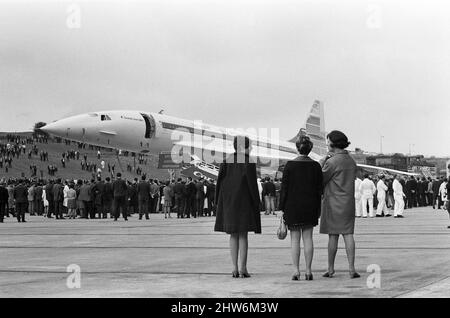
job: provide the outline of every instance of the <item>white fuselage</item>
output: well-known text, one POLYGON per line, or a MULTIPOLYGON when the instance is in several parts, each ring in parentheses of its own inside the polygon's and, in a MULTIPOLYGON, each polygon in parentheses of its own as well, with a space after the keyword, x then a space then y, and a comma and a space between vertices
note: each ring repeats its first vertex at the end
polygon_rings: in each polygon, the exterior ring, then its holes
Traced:
MULTIPOLYGON (((233 143, 234 136, 245 134, 251 139, 252 143, 251 155, 260 160, 264 166, 278 168, 280 163, 297 157, 298 153, 294 143, 277 140, 261 134, 256 131, 252 133, 205 124, 199 121, 187 120, 161 114, 135 111, 105 111, 80 115, 57 121, 46 126, 44 130, 54 135, 67 139, 99 146, 112 148, 145 154, 159 154, 163 152, 178 152, 182 147, 184 153, 188 152, 203 161, 211 163, 211 155, 217 164, 223 156, 234 152, 233 143)), ((316 160, 320 160, 320 156, 312 153, 311 157, 316 160)))

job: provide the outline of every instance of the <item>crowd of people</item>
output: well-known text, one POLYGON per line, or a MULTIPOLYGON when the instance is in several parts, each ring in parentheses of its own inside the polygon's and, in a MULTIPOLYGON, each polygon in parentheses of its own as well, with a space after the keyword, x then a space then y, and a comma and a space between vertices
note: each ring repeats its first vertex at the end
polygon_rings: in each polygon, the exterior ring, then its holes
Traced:
MULTIPOLYGON (((19 158, 25 155, 29 162, 30 172, 29 177, 43 179, 46 172, 48 177, 55 177, 60 169, 67 169, 67 164, 71 161, 79 161, 81 170, 88 172, 95 178, 108 170, 108 175, 114 178, 116 171, 116 165, 102 160, 101 148, 82 143, 78 143, 78 150, 73 149, 62 152, 59 158, 53 158, 57 161, 50 163, 49 152, 45 149, 39 149, 46 146, 38 145, 39 144, 49 144, 49 138, 45 136, 35 135, 32 137, 10 134, 2 137, 3 141, 0 141, 0 167, 7 175, 13 167, 14 160, 19 158), (96 160, 93 158, 89 158, 87 153, 82 153, 85 148, 91 151, 96 151, 96 160), (48 166, 37 165, 37 159, 41 162, 49 162, 48 166)), ((134 165, 127 163, 127 171, 140 177, 145 174, 143 167, 134 165)), ((142 155, 138 155, 137 160, 140 165, 147 165, 149 161, 142 155)), ((70 146, 74 143, 68 140, 64 140, 60 138, 55 138, 53 142, 60 143, 64 142, 66 146, 70 146)), ((129 152, 124 152, 123 155, 128 156, 129 152)))
POLYGON ((431 206, 435 209, 447 208, 448 179, 444 177, 436 178, 430 178, 410 176, 404 176, 396 175, 392 176, 386 175, 373 175, 366 174, 361 179, 361 173, 358 173, 355 182, 356 217, 390 217, 393 210, 394 217, 402 218, 404 209, 410 209, 416 207, 422 207, 431 206))
POLYGON ((156 179, 147 180, 146 174, 142 176, 140 181, 136 178, 130 181, 122 179, 120 172, 113 181, 108 176, 104 181, 101 177, 90 180, 72 180, 50 179, 45 181, 41 179, 12 179, 0 181, 0 222, 11 215, 21 222, 26 222, 25 213, 59 219, 70 218, 97 219, 110 217, 117 220, 121 212, 126 221, 131 214, 139 215, 139 219, 145 218, 149 219, 150 213, 164 213, 166 218, 172 218, 171 213, 176 213, 178 218, 185 218, 215 215, 215 184, 203 179, 193 180, 192 178, 173 180, 161 182, 156 179))

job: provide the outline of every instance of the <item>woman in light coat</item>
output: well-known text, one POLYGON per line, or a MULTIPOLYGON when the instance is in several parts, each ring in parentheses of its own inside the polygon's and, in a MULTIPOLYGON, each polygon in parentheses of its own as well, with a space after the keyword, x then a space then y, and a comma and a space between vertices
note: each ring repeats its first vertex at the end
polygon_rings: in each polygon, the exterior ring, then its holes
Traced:
POLYGON ((356 272, 354 265, 355 257, 355 243, 353 238, 355 221, 355 191, 356 163, 345 149, 351 144, 345 134, 339 131, 331 131, 327 137, 327 142, 329 153, 322 164, 324 191, 320 224, 320 233, 329 235, 328 252, 328 271, 322 276, 331 278, 335 273, 334 267, 336 252, 337 254, 339 235, 343 235, 346 247, 350 277, 357 278, 361 276, 356 272))

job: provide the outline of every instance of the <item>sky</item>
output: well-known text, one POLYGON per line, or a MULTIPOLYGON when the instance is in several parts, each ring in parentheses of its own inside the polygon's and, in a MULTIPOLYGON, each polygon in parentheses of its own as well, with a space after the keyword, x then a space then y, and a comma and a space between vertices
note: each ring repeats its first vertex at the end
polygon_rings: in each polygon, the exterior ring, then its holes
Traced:
POLYGON ((287 140, 293 137, 304 123, 306 115, 316 98, 324 102, 326 130, 338 129, 345 132, 352 143, 350 149, 357 147, 369 151, 397 152, 441 156, 450 156, 450 2, 445 0, 328 1, 246 0, 83 1, 0 1, 0 131, 29 131, 37 121, 49 122, 69 116, 92 111, 124 109, 154 111, 165 110, 165 114, 225 127, 244 128, 277 128, 281 139, 287 140))

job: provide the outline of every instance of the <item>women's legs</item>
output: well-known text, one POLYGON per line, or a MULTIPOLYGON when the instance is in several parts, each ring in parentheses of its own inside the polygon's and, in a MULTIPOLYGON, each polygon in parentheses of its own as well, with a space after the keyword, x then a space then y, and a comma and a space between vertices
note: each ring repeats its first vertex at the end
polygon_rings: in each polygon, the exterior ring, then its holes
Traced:
POLYGON ((351 274, 356 272, 354 264, 355 260, 355 243, 354 239, 353 234, 346 234, 344 235, 343 235, 346 248, 346 251, 349 264, 349 271, 351 274))
POLYGON ((300 258, 301 250, 300 243, 301 235, 300 231, 291 230, 290 232, 291 236, 291 252, 293 264, 294 266, 295 274, 299 274, 300 272, 299 266, 300 262, 300 258))
POLYGON ((329 234, 328 251, 328 273, 332 274, 334 271, 335 258, 337 253, 339 235, 331 234, 329 234))
POLYGON ((247 273, 247 265, 248 245, 248 232, 243 232, 239 233, 239 249, 240 267, 240 271, 246 273, 247 273))
POLYGON ((230 248, 231 256, 233 267, 233 271, 236 272, 238 271, 238 262, 239 242, 239 234, 237 233, 232 233, 230 236, 230 248))
POLYGON ((305 257, 306 267, 306 274, 309 274, 308 275, 312 273, 311 269, 313 256, 314 249, 312 235, 313 237, 313 228, 311 227, 312 228, 303 229, 302 232, 302 236, 303 240, 305 257))

